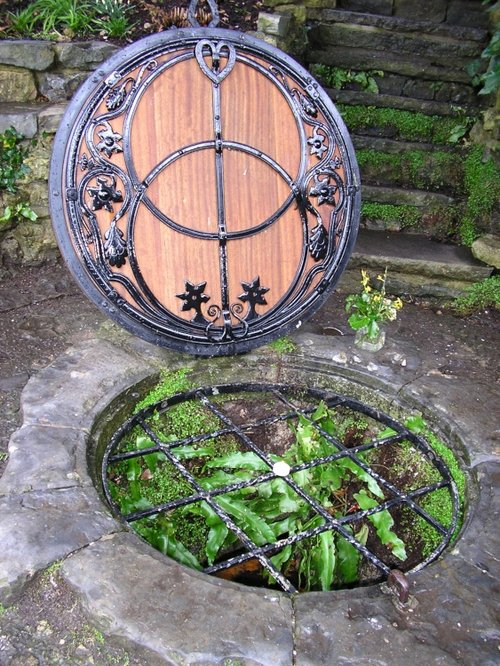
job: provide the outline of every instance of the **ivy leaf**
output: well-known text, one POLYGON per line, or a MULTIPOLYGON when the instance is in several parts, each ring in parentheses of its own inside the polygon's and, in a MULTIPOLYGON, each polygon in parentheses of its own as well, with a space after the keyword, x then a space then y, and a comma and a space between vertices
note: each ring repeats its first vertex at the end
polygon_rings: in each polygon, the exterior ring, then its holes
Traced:
MULTIPOLYGON (((361 553, 350 543, 344 537, 339 537, 337 540, 338 564, 338 569, 339 575, 343 583, 348 584, 356 582, 358 579, 358 570, 361 557, 361 553)), ((351 532, 351 527, 347 529, 351 532)))
POLYGON ((210 528, 205 548, 205 552, 208 563, 211 567, 228 534, 229 530, 220 518, 217 515, 218 523, 210 528))
POLYGON ((223 510, 232 516, 238 524, 257 545, 263 545, 267 543, 271 543, 275 541, 274 532, 264 519, 249 508, 247 503, 225 496, 221 495, 216 500, 223 510))
MULTIPOLYGON (((367 517, 375 528, 378 536, 382 544, 389 546, 393 554, 400 560, 405 560, 407 556, 404 543, 390 528, 394 525, 394 521, 388 510, 382 510, 367 517)), ((353 495, 363 511, 378 506, 377 501, 369 497, 363 489, 362 491, 353 495)))
POLYGON ((319 562, 317 562, 317 570, 319 567, 319 576, 318 576, 322 591, 326 591, 330 589, 333 581, 336 558, 336 553, 333 533, 330 531, 320 533, 319 538, 319 547, 315 557, 319 557, 319 562))
POLYGON ((406 427, 411 431, 417 434, 423 432, 426 428, 426 423, 421 414, 416 414, 416 415, 409 417, 405 422, 406 427))
POLYGON ((230 469, 247 469, 257 471, 269 471, 270 469, 268 464, 253 452, 234 452, 208 461, 205 466, 208 468, 220 467, 230 469))
POLYGON ((341 458, 336 463, 341 466, 348 469, 361 480, 366 483, 371 493, 380 498, 384 498, 384 493, 375 479, 367 472, 349 458, 341 458))

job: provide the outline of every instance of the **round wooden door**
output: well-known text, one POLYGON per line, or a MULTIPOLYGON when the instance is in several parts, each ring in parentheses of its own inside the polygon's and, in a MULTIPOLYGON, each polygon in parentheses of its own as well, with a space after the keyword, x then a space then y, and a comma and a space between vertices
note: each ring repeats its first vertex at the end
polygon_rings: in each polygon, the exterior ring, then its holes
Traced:
POLYGON ((118 53, 93 74, 72 100, 57 134, 51 170, 50 196, 54 227, 64 258, 87 295, 125 328, 154 343, 202 355, 233 354, 256 347, 297 327, 321 305, 344 269, 356 237, 360 203, 359 172, 347 130, 330 99, 306 70, 280 51, 259 40, 233 31, 212 28, 173 30, 143 39, 118 53))

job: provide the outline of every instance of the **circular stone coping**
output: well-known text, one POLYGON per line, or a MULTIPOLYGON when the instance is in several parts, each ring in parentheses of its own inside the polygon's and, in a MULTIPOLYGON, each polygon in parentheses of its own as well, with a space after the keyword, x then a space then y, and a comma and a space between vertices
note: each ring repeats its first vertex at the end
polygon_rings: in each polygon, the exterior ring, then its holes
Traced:
MULTIPOLYGON (((11 438, 9 463, 1 482, 0 536, 2 540, 0 593, 8 601, 34 573, 61 559, 60 574, 81 593, 95 620, 108 630, 165 656, 188 655, 188 663, 222 663, 222 659, 245 658, 244 664, 290 664, 301 639, 303 650, 313 649, 307 642, 320 635, 327 646, 334 640, 354 641, 354 635, 344 625, 345 636, 336 633, 330 625, 334 617, 345 625, 352 604, 364 606, 363 617, 370 612, 388 617, 394 613, 394 598, 383 594, 384 585, 341 591, 303 594, 293 600, 283 593, 247 587, 201 574, 164 557, 114 519, 96 489, 88 470, 95 470, 96 444, 113 425, 106 415, 111 404, 114 415, 155 380, 161 366, 172 370, 190 366, 194 383, 246 381, 281 381, 327 387, 379 407, 397 418, 411 410, 420 410, 434 431, 449 441, 463 461, 469 456, 456 426, 433 412, 409 384, 419 379, 419 360, 409 352, 404 371, 392 361, 379 365, 377 377, 366 370, 374 358, 367 354, 363 372, 332 362, 329 338, 302 334, 296 354, 283 356, 267 348, 237 359, 193 360, 120 334, 118 341, 92 340, 70 350, 28 382, 22 397, 24 424, 11 438)), ((452 595, 458 552, 477 549, 477 532, 470 543, 462 539, 453 550, 416 576, 408 576, 414 593, 422 583, 424 596, 431 590, 432 604, 421 607, 432 613, 443 594, 452 595)), ((418 633, 407 632, 392 644, 389 661, 419 645, 420 656, 445 655, 435 637, 432 650, 419 644, 418 633)), ((487 511, 481 515, 481 538, 493 538, 487 511)), ((478 495, 475 483, 469 484, 469 503, 478 495)), ((460 580, 460 596, 468 585, 460 580)), ((400 612, 412 611, 413 596, 408 607, 400 612)), ((469 450, 481 445, 469 441, 469 450)), ((348 353, 352 353, 347 341, 342 340, 348 353)), ((381 655, 386 648, 382 643, 377 649, 381 655)), ((422 623, 433 621, 425 614, 422 623)))

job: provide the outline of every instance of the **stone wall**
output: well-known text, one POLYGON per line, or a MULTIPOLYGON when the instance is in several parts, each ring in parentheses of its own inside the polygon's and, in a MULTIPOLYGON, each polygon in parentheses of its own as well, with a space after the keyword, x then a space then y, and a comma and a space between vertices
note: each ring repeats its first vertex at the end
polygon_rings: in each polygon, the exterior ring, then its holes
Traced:
MULTIPOLYGON (((408 0, 304 0, 292 3, 281 0, 266 0, 268 11, 260 13, 257 36, 295 54, 307 65, 317 64, 354 71, 381 70, 383 75, 374 75, 379 90, 376 94, 350 82, 342 90, 330 89, 329 93, 346 118, 360 158, 365 206, 362 220, 365 227, 373 229, 415 231, 446 237, 446 227, 455 224, 453 217, 463 201, 463 153, 430 135, 408 136, 401 134, 401 123, 436 118, 448 123, 458 107, 477 114, 480 103, 463 68, 480 54, 487 40, 487 16, 479 0, 438 0, 415 2, 408 0), (354 124, 353 111, 366 109, 390 111, 392 121, 382 124, 377 117, 366 126, 354 124), (411 155, 413 163, 395 163, 392 155, 411 155), (442 153, 450 153, 457 166, 448 179, 445 174, 451 159, 442 153)), ((53 137, 68 101, 79 86, 99 64, 118 49, 113 45, 98 41, 58 43, 28 40, 0 40, 0 133, 13 126, 28 139, 37 139, 26 164, 32 169, 20 184, 17 195, 0 194, 0 212, 13 201, 27 202, 38 215, 36 223, 24 219, 19 225, 0 224, 0 274, 16 264, 35 264, 58 255, 48 213, 47 179, 53 137)))
POLYGON ((116 46, 104 42, 58 43, 30 40, 0 40, 0 134, 12 126, 26 138, 27 143, 35 142, 26 161, 30 172, 18 183, 18 191, 14 194, 0 192, 0 216, 6 206, 18 202, 28 203, 39 217, 33 222, 24 218, 19 224, 0 223, 0 276, 12 267, 20 264, 35 265, 57 256, 57 248, 49 216, 47 183, 53 139, 68 101, 79 86, 99 64, 117 50, 116 46))

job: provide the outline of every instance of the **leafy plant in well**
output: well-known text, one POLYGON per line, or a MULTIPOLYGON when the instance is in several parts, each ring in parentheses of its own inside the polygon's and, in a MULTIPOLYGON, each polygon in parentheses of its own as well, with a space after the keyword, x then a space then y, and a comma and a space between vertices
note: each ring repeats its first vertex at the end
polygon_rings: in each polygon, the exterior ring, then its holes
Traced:
MULTIPOLYGON (((325 521, 281 477, 270 481, 217 496, 216 502, 257 545, 271 544, 282 538, 300 534, 311 528, 320 528, 325 521)), ((238 547, 236 535, 227 527, 207 501, 201 501, 170 512, 160 514, 138 521, 137 529, 140 534, 163 552, 183 563, 198 569, 213 564, 221 553, 238 547), (199 546, 186 547, 185 535, 194 529, 199 537, 199 546)), ((358 550, 339 533, 324 529, 318 534, 281 549, 270 559, 284 574, 295 576, 301 589, 329 589, 334 585, 350 584, 357 579, 361 556, 358 550)), ((347 456, 333 462, 294 472, 291 477, 302 489, 316 500, 332 516, 344 516, 350 511, 376 508, 385 495, 373 477, 347 456), (353 487, 351 494, 345 490, 353 487)), ((256 474, 270 471, 268 464, 253 452, 232 451, 218 456, 211 442, 202 444, 182 446, 172 449, 176 457, 194 464, 191 471, 204 489, 209 490, 250 479, 256 474)), ((320 433, 339 434, 339 428, 330 412, 322 402, 310 419, 301 416, 295 428, 295 442, 281 458, 271 455, 271 462, 284 461, 291 466, 309 462, 332 453, 332 444, 320 433)), ((393 518, 387 510, 379 510, 368 516, 368 522, 346 528, 362 544, 366 543, 371 525, 376 539, 390 549, 395 557, 402 560, 407 559, 404 544, 393 530, 393 518)), ((149 472, 165 465, 158 459, 147 461, 125 462, 129 481, 143 480, 143 486, 148 483, 149 472)), ((143 493, 132 508, 145 508, 152 505, 143 493)), ((130 511, 129 499, 122 496, 121 510, 130 511)), ((190 491, 181 489, 180 497, 190 491)), ((119 496, 119 491, 116 483, 114 493, 119 496)), ((144 447, 152 445, 145 438, 144 447)))

